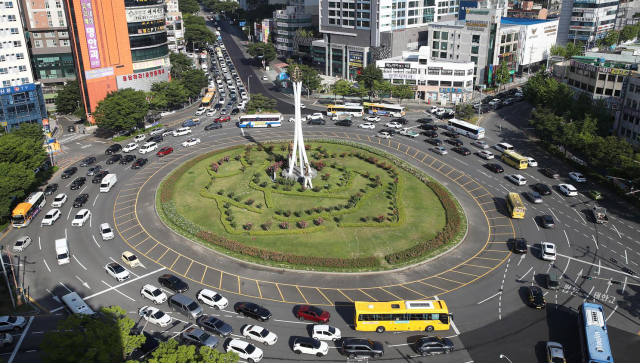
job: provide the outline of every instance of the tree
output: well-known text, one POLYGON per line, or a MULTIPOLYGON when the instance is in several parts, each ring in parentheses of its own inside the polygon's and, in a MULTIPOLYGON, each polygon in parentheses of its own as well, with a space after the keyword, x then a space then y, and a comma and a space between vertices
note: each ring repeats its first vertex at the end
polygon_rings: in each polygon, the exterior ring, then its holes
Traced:
POLYGON ((189 91, 184 87, 183 82, 176 80, 169 82, 158 82, 153 84, 151 88, 151 93, 152 97, 150 101, 150 108, 156 110, 163 110, 176 108, 181 106, 188 101, 189 95, 189 91))
POLYGON ((619 35, 619 41, 622 43, 631 40, 635 39, 638 35, 638 30, 639 32, 640 27, 636 25, 627 25, 622 28, 619 35))
POLYGON ((312 93, 320 87, 322 80, 317 71, 312 67, 306 65, 300 64, 291 64, 286 71, 290 78, 296 68, 301 70, 301 80, 303 87, 310 91, 312 93))
POLYGON ((561 56, 566 58, 565 55, 566 54, 565 47, 564 47, 561 45, 556 44, 552 46, 550 50, 550 54, 553 56, 561 56))
POLYGON ((207 27, 206 26, 206 22, 203 17, 198 16, 196 15, 188 14, 184 14, 183 16, 183 20, 185 28, 187 28, 191 26, 198 26, 198 25, 207 27))
POLYGON ((221 13, 231 13, 239 9, 240 5, 236 2, 230 1, 224 1, 220 2, 217 2, 213 7, 214 12, 221 13))
POLYGON ((194 98, 198 97, 201 93, 203 88, 208 85, 208 80, 205 72, 201 70, 197 69, 191 69, 184 73, 181 83, 186 91, 188 92, 188 96, 194 98))
POLYGON ((473 107, 471 104, 457 104, 456 107, 456 117, 457 119, 461 119, 466 121, 470 121, 476 116, 477 112, 473 107))
POLYGON ((22 123, 19 128, 12 130, 12 134, 17 136, 23 138, 30 140, 36 143, 42 143, 44 135, 42 128, 39 124, 22 123))
POLYGON ((350 95, 353 91, 353 87, 352 83, 347 80, 343 79, 336 81, 332 86, 332 91, 335 97, 335 95, 339 95, 343 97, 343 98, 350 95))
POLYGON ((195 0, 180 0, 179 3, 179 11, 183 13, 184 14, 192 14, 197 13, 200 9, 198 2, 195 0))
POLYGON ((82 362, 114 363, 123 362, 126 356, 143 344, 146 339, 144 335, 130 335, 131 328, 135 325, 134 321, 127 316, 127 311, 118 306, 101 308, 102 316, 96 318, 83 314, 74 314, 58 322, 58 330, 46 332, 41 347, 46 354, 43 361, 52 363, 65 362, 69 363, 82 362))
POLYGON ((256 111, 260 110, 262 112, 266 112, 269 110, 274 110, 277 105, 277 100, 269 98, 261 94, 257 93, 252 93, 250 100, 247 104, 247 111, 256 111))
POLYGON ((556 45, 552 46, 550 51, 551 55, 556 56, 561 56, 566 59, 570 59, 577 55, 582 54, 583 50, 583 43, 579 42, 578 44, 571 43, 567 43, 566 46, 556 45))
POLYGON ((194 25, 192 26, 185 26, 185 30, 184 35, 186 41, 191 42, 194 47, 199 48, 203 47, 208 43, 212 43, 217 39, 213 33, 208 27, 200 25, 194 25))
POLYGON ((395 85, 392 89, 392 95, 399 100, 399 104, 400 103, 405 99, 411 99, 415 97, 414 92, 410 86, 408 85, 395 85))
POLYGON ((138 91, 128 88, 109 93, 106 98, 100 101, 96 107, 93 115, 96 121, 97 125, 101 128, 113 131, 130 130, 140 122, 142 122, 149 109, 149 105, 146 99, 146 95, 144 91, 138 91))
POLYGON ((508 66, 507 67, 506 61, 503 60, 500 64, 499 68, 495 71, 495 82, 499 85, 498 89, 502 86, 510 81, 511 77, 508 66))
POLYGON ((247 49, 247 52, 253 57, 263 59, 266 63, 270 62, 275 59, 277 55, 276 50, 274 45, 269 43, 255 42, 257 43, 251 43, 247 49))
POLYGON ((382 81, 374 80, 373 88, 376 95, 382 99, 385 95, 387 96, 391 96, 392 92, 392 86, 390 82, 388 81, 382 81))
POLYGON ((359 84, 359 87, 369 90, 369 97, 374 91, 374 81, 383 82, 382 70, 377 67, 373 64, 369 64, 368 66, 363 69, 361 73, 356 76, 356 79, 359 84))
POLYGON ((185 72, 191 69, 193 64, 193 60, 186 55, 182 53, 170 52, 171 74, 172 78, 182 78, 185 72))
POLYGON ((57 94, 55 105, 56 105, 56 111, 63 114, 70 114, 74 112, 78 106, 81 100, 81 96, 79 86, 77 80, 73 80, 68 82, 64 86, 57 94))
POLYGON ((609 48, 610 47, 618 44, 619 40, 619 32, 613 30, 608 32, 604 38, 599 39, 598 44, 600 46, 609 48))
MULTIPOLYGON (((174 339, 170 339, 161 343, 158 348, 151 353, 151 357, 147 359, 146 363, 237 363, 239 358, 237 354, 232 352, 226 353, 221 353, 214 349, 206 347, 201 347, 198 349, 193 345, 184 345, 180 344, 174 339)), ((126 363, 139 363, 141 362, 131 360, 126 363)))

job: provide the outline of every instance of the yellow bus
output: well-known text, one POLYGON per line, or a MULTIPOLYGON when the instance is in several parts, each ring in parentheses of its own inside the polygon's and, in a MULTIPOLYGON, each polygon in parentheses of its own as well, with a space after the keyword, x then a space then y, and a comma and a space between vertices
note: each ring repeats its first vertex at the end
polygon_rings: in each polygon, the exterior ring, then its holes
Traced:
POLYGON ((215 94, 216 88, 216 84, 214 82, 210 82, 208 86, 207 93, 211 93, 215 94))
POLYGON ((212 92, 207 92, 201 103, 201 107, 210 108, 211 108, 213 100, 214 100, 214 93, 212 92))
POLYGON ((517 169, 526 169, 528 166, 528 159, 525 157, 519 154, 514 151, 504 151, 501 157, 502 161, 508 164, 517 169))
POLYGON ((522 219, 525 217, 525 213, 526 209, 519 194, 515 193, 509 193, 506 197, 507 208, 512 218, 517 219, 522 219))
POLYGON ((430 332, 434 330, 448 330, 453 317, 449 312, 446 303, 442 300, 424 300, 420 301, 400 301, 378 302, 369 302, 355 301, 355 307, 354 326, 357 331, 375 331, 379 333, 387 331, 425 331, 430 332))
POLYGON ((18 204, 14 209, 12 213, 12 223, 13 227, 18 228, 27 227, 39 212, 39 211, 43 209, 46 204, 45 196, 43 192, 35 192, 30 194, 26 200, 22 203, 18 204))

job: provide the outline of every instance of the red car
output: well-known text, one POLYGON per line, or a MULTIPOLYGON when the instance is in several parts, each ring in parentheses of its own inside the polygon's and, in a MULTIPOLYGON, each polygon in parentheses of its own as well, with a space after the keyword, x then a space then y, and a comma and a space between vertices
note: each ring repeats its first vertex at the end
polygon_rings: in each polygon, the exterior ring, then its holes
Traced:
POLYGON ((226 116, 226 115, 224 116, 220 116, 215 119, 214 120, 215 123, 227 122, 231 120, 230 116, 226 116))
POLYGON ((173 148, 171 147, 165 146, 158 151, 156 155, 159 157, 161 157, 172 153, 173 152, 173 148))
POLYGON ((307 320, 319 323, 324 324, 328 323, 330 319, 330 313, 320 308, 313 306, 307 305, 303 305, 298 309, 296 313, 296 317, 301 321, 307 320))

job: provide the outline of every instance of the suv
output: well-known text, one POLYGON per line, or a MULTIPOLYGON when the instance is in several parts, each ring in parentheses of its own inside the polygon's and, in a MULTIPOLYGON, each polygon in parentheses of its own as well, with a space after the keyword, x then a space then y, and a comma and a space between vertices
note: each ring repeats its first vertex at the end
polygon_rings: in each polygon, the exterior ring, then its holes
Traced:
POLYGON ((311 119, 306 123, 309 125, 325 125, 326 122, 322 119, 311 119))
POLYGON ((384 353, 384 348, 381 342, 373 341, 368 339, 354 338, 351 338, 343 340, 342 347, 341 353, 346 356, 352 359, 356 357, 370 357, 377 358, 381 357, 384 353))
POLYGON ((65 170, 64 171, 61 176, 62 179, 66 179, 73 175, 78 171, 77 167, 70 167, 65 170))
POLYGON ((333 125, 340 126, 345 126, 349 127, 353 124, 351 120, 342 120, 337 122, 333 125))
POLYGON ((248 316, 263 322, 269 320, 271 316, 271 312, 263 307, 259 305, 249 302, 239 302, 233 309, 241 316, 248 316))
POLYGON ((96 161, 96 157, 88 157, 84 159, 80 165, 82 167, 86 167, 95 163, 96 161))
POLYGON ((106 155, 111 155, 118 152, 118 151, 122 150, 122 146, 119 144, 115 144, 108 147, 105 152, 106 155))

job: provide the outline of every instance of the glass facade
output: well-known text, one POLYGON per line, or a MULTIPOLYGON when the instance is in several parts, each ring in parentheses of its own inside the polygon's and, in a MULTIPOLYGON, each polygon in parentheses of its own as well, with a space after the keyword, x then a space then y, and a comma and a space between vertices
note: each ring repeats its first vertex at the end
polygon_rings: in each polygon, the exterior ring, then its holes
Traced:
POLYGON ((48 117, 45 101, 43 96, 41 84, 38 83, 34 84, 33 83, 15 87, 0 88, 0 122, 7 124, 6 128, 12 128, 21 123, 37 123, 42 124, 42 120, 48 117))
POLYGON ((156 47, 143 49, 131 50, 132 57, 132 61, 136 62, 151 59, 159 58, 165 56, 169 53, 168 45, 166 43, 158 47, 156 47))
POLYGON ((166 3, 165 2, 165 0, 124 0, 125 6, 126 7, 132 7, 147 6, 166 3))
POLYGON ((63 53, 60 54, 32 55, 32 61, 34 70, 37 80, 61 78, 75 77, 75 69, 73 57, 72 53, 63 53))
POLYGON ((161 45, 167 43, 167 32, 160 32, 156 33, 137 36, 129 36, 130 42, 130 46, 132 51, 138 48, 143 48, 152 47, 157 45, 161 45))
POLYGON ((166 22, 163 18, 159 20, 145 22, 133 23, 128 23, 128 32, 130 35, 151 33, 165 30, 165 26, 166 22))

